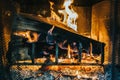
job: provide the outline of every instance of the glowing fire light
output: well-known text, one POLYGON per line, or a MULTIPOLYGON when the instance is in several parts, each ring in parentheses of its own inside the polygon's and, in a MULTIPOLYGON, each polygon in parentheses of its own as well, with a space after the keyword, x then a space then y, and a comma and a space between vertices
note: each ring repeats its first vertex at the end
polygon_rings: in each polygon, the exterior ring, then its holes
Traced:
POLYGON ((60 13, 64 15, 64 18, 63 23, 67 24, 68 26, 76 31, 77 31, 77 26, 76 19, 78 18, 78 14, 74 11, 71 5, 72 4, 74 0, 65 0, 64 4, 63 5, 65 8, 65 10, 59 10, 59 14, 60 13), (69 7, 70 7, 70 8, 69 9, 69 7))
POLYGON ((70 45, 68 43, 68 58, 71 58, 70 49, 70 45))
POLYGON ((50 2, 51 15, 50 19, 55 20, 59 22, 61 22, 71 28, 76 31, 77 31, 77 25, 76 21, 78 17, 78 15, 73 9, 71 5, 72 4, 74 0, 65 0, 64 5, 63 3, 64 10, 58 10, 58 12, 64 16, 64 17, 63 21, 61 21, 62 19, 58 16, 54 10, 53 5, 55 4, 52 2, 50 2))
POLYGON ((61 18, 54 12, 54 8, 53 7, 54 3, 52 2, 50 2, 51 15, 51 17, 50 18, 54 20, 56 20, 60 22, 61 20, 61 18))
POLYGON ((15 35, 20 36, 27 39, 27 42, 32 43, 33 42, 37 42, 38 41, 38 37, 41 35, 35 32, 27 31, 18 31, 13 33, 15 35))

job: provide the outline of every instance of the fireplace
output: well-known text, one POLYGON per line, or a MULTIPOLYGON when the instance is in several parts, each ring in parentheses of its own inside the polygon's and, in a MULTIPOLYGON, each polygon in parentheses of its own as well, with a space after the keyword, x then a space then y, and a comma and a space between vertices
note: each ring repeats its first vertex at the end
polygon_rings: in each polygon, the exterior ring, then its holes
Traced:
POLYGON ((13 25, 13 30, 11 40, 9 46, 8 54, 10 54, 14 57, 12 57, 13 61, 12 63, 32 63, 39 64, 44 63, 44 61, 48 58, 50 58, 54 65, 55 64, 79 64, 83 63, 94 64, 103 64, 104 60, 104 48, 105 44, 101 42, 85 37, 81 35, 80 35, 72 29, 63 24, 53 20, 44 18, 42 17, 35 16, 30 14, 21 13, 16 16, 15 21, 13 25), (54 28, 52 33, 54 38, 53 44, 50 44, 48 43, 46 38, 50 36, 48 36, 48 31, 52 28, 54 24, 54 28), (12 50, 12 52, 9 51, 12 50))
POLYGON ((14 13, 13 15, 11 11, 6 11, 5 14, 6 15, 10 17, 12 14, 14 18, 12 22, 11 30, 5 27, 3 27, 5 35, 2 36, 5 38, 5 48, 9 50, 5 50, 4 59, 7 58, 8 63, 4 60, 3 62, 8 64, 10 76, 13 80, 24 79, 36 79, 65 80, 76 80, 93 79, 91 80, 99 79, 103 79, 108 76, 111 75, 111 66, 107 66, 105 65, 111 64, 112 50, 111 42, 112 38, 111 36, 112 28, 110 27, 111 9, 111 3, 110 1, 102 0, 91 0, 93 1, 87 0, 86 1, 80 0, 61 0, 53 1, 55 0, 50 0, 32 1, 34 0, 26 1, 17 1, 15 0, 15 7, 17 6, 17 8, 15 8, 15 14, 14 13), (8 32, 6 31, 9 30, 8 32), (6 44, 9 43, 8 45, 6 44))
POLYGON ((63 24, 54 20, 47 18, 37 16, 32 14, 20 13, 19 12, 14 19, 14 21, 12 29, 11 40, 10 39, 7 55, 8 62, 12 65, 10 69, 11 69, 10 73, 13 74, 12 79, 14 75, 15 76, 15 72, 17 73, 16 76, 20 73, 20 76, 14 78, 20 78, 24 79, 31 78, 31 76, 32 76, 33 80, 35 77, 39 79, 46 78, 46 79, 51 78, 51 80, 56 79, 69 79, 67 78, 74 79, 92 79, 98 76, 103 76, 103 67, 102 67, 104 60, 104 49, 105 43, 103 43, 81 35, 79 33, 63 24), (51 36, 48 35, 48 32, 52 29, 53 29, 52 34, 51 36), (53 37, 54 38, 52 42, 48 41, 52 39, 48 37, 53 37), (85 76, 81 74, 85 74, 87 76, 85 76), (34 71, 34 76, 32 75, 34 71), (91 73, 95 72, 93 75, 91 73), (83 71, 83 72, 80 71, 84 70, 83 71))

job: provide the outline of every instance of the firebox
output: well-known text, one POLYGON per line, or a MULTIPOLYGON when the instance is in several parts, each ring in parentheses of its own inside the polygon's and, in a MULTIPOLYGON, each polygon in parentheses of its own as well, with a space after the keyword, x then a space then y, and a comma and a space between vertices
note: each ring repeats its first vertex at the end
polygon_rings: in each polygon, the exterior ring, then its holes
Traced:
MULTIPOLYGON (((30 14, 22 13, 18 13, 14 19, 13 27, 12 28, 11 41, 9 42, 9 46, 8 50, 7 55, 8 62, 12 65, 11 68, 11 73, 13 74, 15 70, 19 68, 22 69, 23 72, 27 70, 25 69, 28 69, 26 75, 31 74, 28 71, 31 70, 36 73, 36 69, 39 68, 38 72, 39 71, 50 71, 51 74, 56 75, 54 74, 61 75, 63 74, 67 76, 69 75, 63 72, 64 71, 66 71, 66 67, 71 69, 76 67, 75 73, 70 75, 73 76, 75 78, 76 75, 81 74, 78 70, 83 70, 83 66, 88 65, 93 65, 91 68, 91 66, 85 69, 88 73, 89 71, 91 72, 97 70, 97 71, 101 70, 101 72, 103 72, 103 68, 100 66, 98 65, 102 65, 104 61, 104 48, 105 44, 103 43, 81 35, 79 33, 63 24, 54 20, 30 14), (59 72, 55 73, 54 71, 60 70, 58 69, 62 70, 62 72, 59 72), (93 68, 95 68, 95 70, 90 70, 93 68), (35 70, 34 71, 35 64, 36 66, 35 70), (65 69, 62 68, 64 67, 65 69)), ((43 75, 41 72, 36 75, 38 76, 43 75)), ((48 74, 48 72, 46 72, 46 76, 50 77, 48 74)), ((58 78, 59 80, 59 76, 56 76, 56 80, 58 78)), ((51 76, 52 79, 50 80, 53 80, 53 77, 51 76)), ((23 75, 21 72, 20 70, 21 75, 23 75)), ((18 72, 20 71, 18 70, 17 70, 18 72)), ((26 78, 25 75, 24 78, 26 78)))
MULTIPOLYGON (((9 44, 8 56, 10 53, 11 57, 12 58, 10 58, 13 64, 43 64, 47 59, 51 61, 54 64, 79 64, 83 63, 94 64, 103 64, 104 60, 104 46, 105 44, 101 42, 85 37, 81 35, 80 35, 72 29, 63 24, 53 20, 44 18, 42 17, 35 16, 30 14, 21 13, 17 15, 16 16, 15 21, 13 24, 13 30, 11 40, 9 44)), ((8 57, 9 59, 9 56, 8 57)))
MULTIPOLYGON (((106 16, 109 12, 108 8, 104 14, 96 9, 102 4, 101 2, 103 1, 104 5, 106 2, 109 7, 111 5, 106 1, 100 0, 92 0, 94 1, 86 0, 88 1, 79 0, 83 3, 78 3, 79 1, 77 0, 76 1, 72 0, 57 0, 59 1, 49 0, 51 1, 45 0, 46 1, 41 0, 40 2, 42 2, 40 6, 40 10, 36 11, 38 8, 30 10, 27 6, 25 8, 25 4, 28 4, 26 0, 25 3, 17 1, 20 5, 24 5, 20 7, 21 11, 14 14, 14 18, 12 26, 11 37, 11 38, 8 45, 8 50, 6 56, 7 59, 9 64, 8 65, 12 79, 19 80, 32 80, 36 79, 41 80, 45 79, 46 80, 82 80, 86 79, 90 80, 103 79, 105 78, 107 74, 104 74, 104 69, 103 65, 108 61, 108 57, 110 50, 108 50, 110 44, 109 42, 109 38, 108 33, 106 27, 109 16, 109 15, 106 16), (86 3, 90 1, 90 3, 86 3)), ((30 4, 33 2, 33 4, 36 2, 32 1, 30 4)), ((32 8, 36 7, 35 6, 35 5, 31 7, 32 8)), ((101 8, 104 9, 104 7, 101 8)))

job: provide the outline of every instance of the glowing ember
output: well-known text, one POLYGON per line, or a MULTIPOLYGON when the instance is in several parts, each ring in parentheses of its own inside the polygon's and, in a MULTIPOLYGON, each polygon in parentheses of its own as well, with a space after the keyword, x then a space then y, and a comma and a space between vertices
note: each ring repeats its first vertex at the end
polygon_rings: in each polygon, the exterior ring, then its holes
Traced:
MULTIPOLYGON (((101 62, 100 63, 101 57, 101 55, 95 56, 86 55, 84 56, 86 57, 82 58, 81 63, 90 63, 88 64, 92 63, 95 63, 100 64, 101 62)), ((66 64, 67 63, 71 64, 72 63, 78 63, 78 59, 72 58, 71 58, 70 54, 67 58, 62 58, 62 57, 58 59, 58 62, 61 63, 66 64)), ((47 60, 44 56, 43 58, 37 58, 35 59, 35 63, 43 63, 47 60)), ((31 63, 31 60, 24 60, 20 61, 20 60, 16 62, 18 63, 31 63)), ((50 59, 54 64, 55 60, 55 56, 54 58, 51 54, 50 57, 50 59)), ((83 54, 84 54, 84 53, 83 52, 83 54)))
POLYGON ((39 66, 35 65, 30 65, 24 66, 26 65, 19 66, 20 70, 16 69, 19 67, 15 65, 11 67, 11 70, 12 78, 14 78, 14 80, 18 80, 18 73, 20 78, 21 77, 24 80, 26 80, 27 77, 27 80, 30 76, 30 78, 33 77, 31 80, 44 80, 42 79, 49 80, 104 80, 105 78, 104 74, 103 76, 104 70, 102 66, 89 66, 91 65, 85 66, 77 66, 73 65, 69 66, 65 65, 66 66, 61 65, 63 66, 54 66, 56 65, 51 66, 47 66, 47 69, 50 71, 42 71, 40 70, 41 68, 40 64, 39 66), (54 79, 50 79, 50 74, 56 78, 54 79), (69 79, 67 78, 68 76, 69 78, 69 79), (49 79, 46 79, 47 78, 49 79))
POLYGON ((16 31, 18 32, 14 32, 13 34, 19 36, 20 36, 27 39, 27 42, 32 43, 33 42, 37 42, 38 41, 38 37, 41 35, 35 32, 29 31, 16 31))
POLYGON ((77 31, 77 25, 76 20, 78 17, 77 13, 74 11, 71 5, 72 4, 74 0, 65 0, 64 4, 62 5, 66 8, 63 10, 59 10, 59 13, 61 13, 65 16, 64 17, 63 23, 67 24, 68 26, 76 31, 77 31))

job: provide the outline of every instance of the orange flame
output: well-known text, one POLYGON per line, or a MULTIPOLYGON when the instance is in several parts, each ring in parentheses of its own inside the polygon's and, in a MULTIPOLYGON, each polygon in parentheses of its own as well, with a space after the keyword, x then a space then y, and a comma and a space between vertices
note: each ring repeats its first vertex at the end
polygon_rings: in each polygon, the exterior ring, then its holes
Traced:
POLYGON ((74 11, 71 5, 72 4, 74 0, 65 0, 64 4, 63 5, 65 8, 65 10, 59 10, 59 13, 61 13, 65 16, 64 17, 63 23, 67 24, 67 26, 68 26, 76 31, 77 31, 77 26, 76 19, 78 18, 78 14, 74 11), (69 8, 70 7, 72 8, 69 8))
POLYGON ((68 58, 71 58, 70 49, 70 45, 68 43, 68 58))
POLYGON ((55 4, 52 2, 50 2, 51 15, 50 19, 55 20, 59 22, 61 22, 74 30, 77 31, 77 25, 76 21, 78 17, 78 15, 73 9, 71 5, 72 4, 74 0, 65 0, 65 3, 64 1, 63 7, 65 7, 65 9, 63 10, 58 10, 58 13, 62 14, 64 17, 63 21, 60 20, 62 20, 61 17, 58 16, 54 10, 53 5, 55 4), (70 7, 70 8, 69 9, 69 7, 70 7))
POLYGON ((53 7, 54 3, 52 2, 50 2, 51 15, 50 19, 51 18, 52 19, 60 22, 61 20, 61 18, 54 12, 54 8, 53 7))
POLYGON ((38 41, 38 37, 41 35, 35 32, 27 31, 16 31, 18 32, 14 32, 13 34, 19 36, 26 38, 27 38, 27 42, 32 43, 33 42, 37 42, 38 41))

